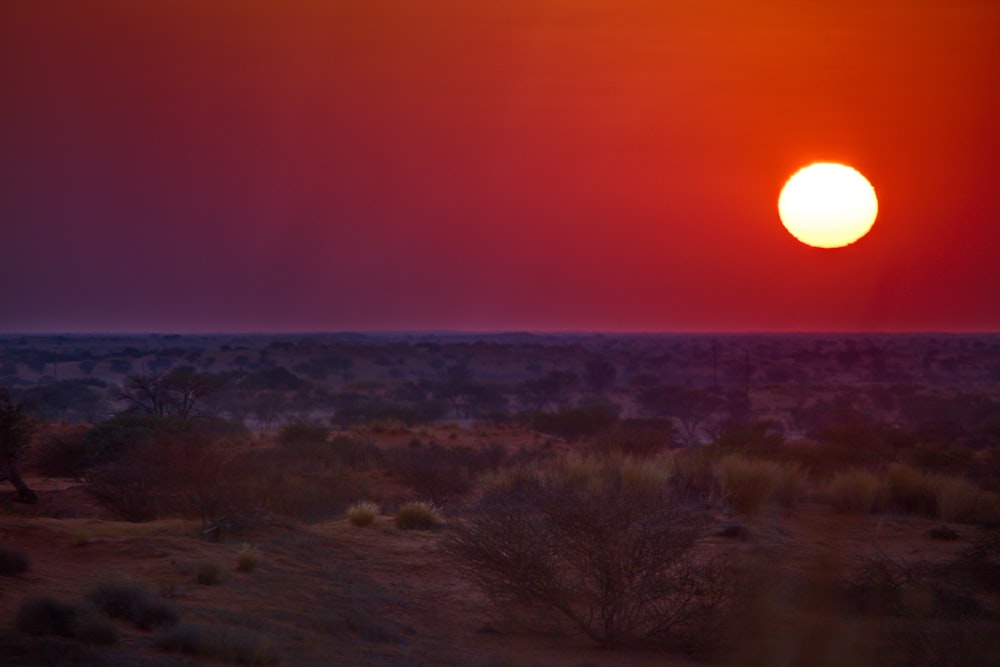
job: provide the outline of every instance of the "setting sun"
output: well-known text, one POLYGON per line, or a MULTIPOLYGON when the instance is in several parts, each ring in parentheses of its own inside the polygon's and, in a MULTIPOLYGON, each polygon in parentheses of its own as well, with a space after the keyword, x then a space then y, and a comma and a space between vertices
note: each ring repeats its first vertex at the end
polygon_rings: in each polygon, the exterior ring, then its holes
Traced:
POLYGON ((853 168, 838 163, 815 163, 796 172, 784 185, 778 201, 779 215, 784 226, 796 239, 808 245, 823 248, 839 248, 853 243, 867 234, 873 225, 878 211, 878 203, 874 188, 863 175, 853 168))

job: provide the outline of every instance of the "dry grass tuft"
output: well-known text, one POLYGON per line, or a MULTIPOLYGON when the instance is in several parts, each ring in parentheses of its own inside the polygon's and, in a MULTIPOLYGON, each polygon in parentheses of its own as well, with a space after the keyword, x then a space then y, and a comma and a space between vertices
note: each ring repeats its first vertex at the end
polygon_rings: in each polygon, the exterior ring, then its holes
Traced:
POLYGON ((33 636, 61 636, 94 645, 111 645, 117 640, 117 632, 108 618, 92 607, 61 602, 49 597, 42 597, 27 600, 20 606, 14 625, 20 633, 33 636))
POLYGON ((441 515, 435 506, 427 502, 417 501, 403 504, 397 512, 395 519, 396 527, 403 530, 429 530, 439 527, 442 522, 441 515))
POLYGON ((241 572, 249 572, 255 569, 259 565, 261 558, 259 550, 248 543, 244 543, 237 554, 236 559, 236 569, 241 572))
POLYGON ((723 499, 736 511, 745 514, 752 514, 758 511, 771 496, 778 483, 780 476, 780 466, 774 462, 750 458, 737 454, 723 456, 715 466, 715 475, 719 485, 723 499))
POLYGON ((804 467, 796 462, 779 463, 774 496, 782 507, 789 508, 794 507, 804 495, 808 474, 804 467))
POLYGON ((195 657, 247 665, 267 665, 279 662, 279 656, 271 640, 267 637, 243 630, 212 628, 183 624, 158 633, 154 640, 155 647, 168 652, 178 652, 195 657))
POLYGON ((899 464, 891 464, 887 470, 885 475, 888 509, 899 513, 920 515, 932 518, 938 516, 938 501, 933 475, 907 465, 899 464))
POLYGON ((939 516, 942 520, 961 523, 974 523, 994 520, 1000 513, 1000 505, 996 495, 985 492, 974 484, 962 478, 949 476, 939 476, 935 481, 935 487, 939 516))
POLYGON ((155 627, 173 625, 178 621, 178 613, 172 606, 156 597, 144 587, 132 582, 120 580, 114 580, 101 583, 91 589, 87 596, 88 601, 112 618, 120 618, 128 621, 140 629, 149 630, 155 627))
POLYGON ((875 474, 864 470, 854 469, 836 473, 829 483, 828 490, 833 507, 838 511, 844 513, 868 513, 873 510, 878 499, 881 486, 879 479, 875 474))
POLYGON ((352 526, 359 527, 366 527, 372 524, 377 516, 381 513, 381 509, 379 505, 370 501, 361 501, 349 507, 347 511, 347 517, 352 526))

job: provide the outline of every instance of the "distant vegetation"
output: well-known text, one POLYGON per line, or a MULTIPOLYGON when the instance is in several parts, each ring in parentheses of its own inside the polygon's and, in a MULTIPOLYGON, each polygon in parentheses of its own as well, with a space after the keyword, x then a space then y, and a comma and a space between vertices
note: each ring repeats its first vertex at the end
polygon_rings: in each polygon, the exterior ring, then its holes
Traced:
MULTIPOLYGON (((737 651, 739 629, 750 619, 780 623, 766 598, 793 617, 801 579, 780 587, 752 540, 766 520, 819 509, 833 520, 860 522, 865 515, 935 521, 941 540, 1000 522, 1000 336, 557 336, 499 337, 398 336, 50 337, 0 337, 0 440, 4 477, 16 482, 20 468, 37 476, 69 479, 115 518, 136 523, 179 517, 198 525, 199 535, 227 552, 184 569, 184 585, 233 587, 281 565, 248 543, 265 530, 317 525, 325 531, 343 526, 354 541, 402 539, 428 546, 509 615, 537 618, 606 648, 653 647, 702 657, 724 636, 737 651)), ((825 615, 879 620, 871 635, 887 646, 913 645, 933 665, 933 655, 947 655, 946 625, 969 620, 971 655, 991 657, 976 624, 995 621, 995 610, 968 592, 969 581, 993 591, 998 556, 995 539, 972 537, 958 559, 917 565, 876 556, 854 566, 816 599, 833 600, 825 615), (914 595, 931 611, 912 611, 914 595)), ((46 597, 25 600, 15 624, 21 634, 97 646, 118 641, 113 617, 151 634, 151 646, 200 658, 272 663, 278 655, 267 636, 180 623, 180 612, 142 585, 116 579, 97 584, 80 603, 46 597)), ((399 639, 360 611, 342 624, 359 636, 399 639)), ((6 547, 0 555, 0 574, 17 577, 28 568, 28 554, 6 547)))

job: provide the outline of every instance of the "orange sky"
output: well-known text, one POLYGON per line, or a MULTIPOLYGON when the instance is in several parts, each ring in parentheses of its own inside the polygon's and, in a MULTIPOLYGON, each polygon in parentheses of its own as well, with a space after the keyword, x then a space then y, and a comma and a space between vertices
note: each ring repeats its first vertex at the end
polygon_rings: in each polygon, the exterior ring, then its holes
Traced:
POLYGON ((1000 3, 938 0, 809 2, 805 0, 603 0, 383 1, 145 0, 6 0, 0 6, 0 273, 1 331, 278 331, 368 329, 725 330, 1000 330, 1000 3), (824 251, 801 246, 784 231, 775 213, 778 191, 793 170, 815 160, 841 160, 863 171, 879 192, 881 213, 871 234, 852 247, 824 251))

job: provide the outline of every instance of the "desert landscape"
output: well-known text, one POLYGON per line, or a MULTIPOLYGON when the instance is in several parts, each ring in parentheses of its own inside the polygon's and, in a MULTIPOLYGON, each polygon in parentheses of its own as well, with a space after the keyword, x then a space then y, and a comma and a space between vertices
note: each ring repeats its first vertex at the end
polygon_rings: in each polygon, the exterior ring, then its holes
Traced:
POLYGON ((1000 3, 993 0, 490 0, 0 0, 0 667, 243 665, 418 667, 1000 667, 1000 430, 1000 3))
POLYGON ((0 619, 4 665, 332 664, 441 665, 991 665, 1000 659, 995 631, 1000 595, 1000 337, 993 335, 757 335, 316 334, 310 335, 2 336, 0 371, 6 394, 5 453, 24 423, 31 431, 15 463, 33 498, 6 484, 0 490, 0 619))

